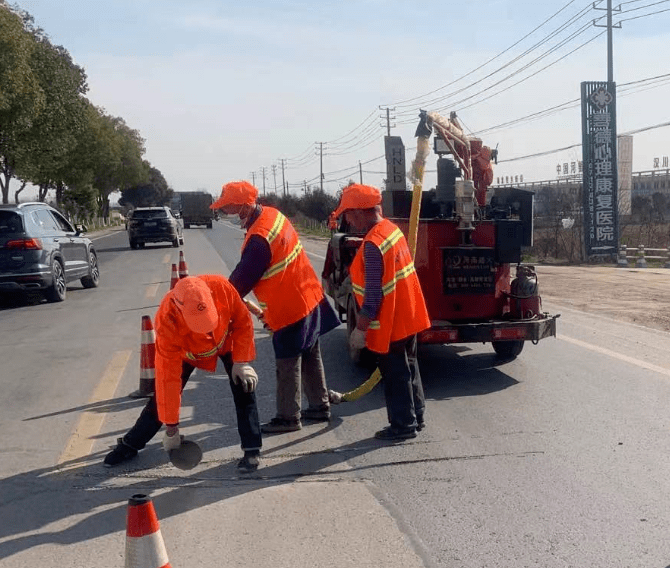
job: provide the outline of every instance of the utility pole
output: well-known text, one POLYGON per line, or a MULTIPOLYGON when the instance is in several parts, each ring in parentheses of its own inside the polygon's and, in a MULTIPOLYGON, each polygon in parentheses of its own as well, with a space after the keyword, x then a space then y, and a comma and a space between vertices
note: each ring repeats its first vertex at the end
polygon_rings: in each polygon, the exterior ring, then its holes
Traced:
POLYGON ((363 184, 362 167, 360 160, 359 161, 359 166, 360 182, 361 186, 363 184))
MULTIPOLYGON (((597 8, 594 2, 594 9, 603 10, 607 9, 607 22, 606 26, 599 25, 594 22, 595 27, 607 27, 607 79, 608 83, 614 83, 613 72, 613 36, 612 32, 613 28, 621 28, 621 23, 619 22, 614 26, 612 22, 612 11, 613 13, 612 0, 607 0, 607 8, 597 8)), ((614 10, 621 11, 621 7, 620 5, 614 10)))
POLYGON ((252 177, 252 185, 254 185, 254 188, 256 184, 255 179, 255 174, 256 174, 255 172, 251 172, 250 174, 252 177))
POLYGON ((277 193, 277 189, 276 170, 276 165, 274 164, 272 165, 272 169, 274 180, 274 192, 275 194, 277 193))
POLYGON ((263 187, 263 194, 265 197, 266 193, 265 181, 266 179, 265 166, 264 166, 260 169, 262 169, 263 187))
POLYGON ((305 179, 304 181, 304 186, 303 191, 305 195, 307 192, 307 183, 305 179))
MULTIPOLYGON (((386 107, 386 120, 387 136, 391 136, 391 126, 395 127, 396 125, 395 124, 391 125, 391 119, 395 120, 395 116, 393 117, 390 116, 390 113, 392 110, 395 111, 395 107, 394 106, 391 110, 389 107, 386 107)), ((384 110, 383 107, 379 106, 380 110, 384 110)), ((382 122, 381 126, 383 127, 384 125, 382 122)), ((382 115, 380 118, 384 118, 382 115)))
POLYGON ((285 160, 281 158, 282 176, 282 186, 284 195, 286 195, 289 193, 286 189, 287 183, 286 185, 285 176, 285 171, 284 164, 285 160))
POLYGON ((323 142, 318 142, 316 143, 320 145, 320 186, 322 193, 323 191, 323 181, 324 177, 323 170, 323 142))

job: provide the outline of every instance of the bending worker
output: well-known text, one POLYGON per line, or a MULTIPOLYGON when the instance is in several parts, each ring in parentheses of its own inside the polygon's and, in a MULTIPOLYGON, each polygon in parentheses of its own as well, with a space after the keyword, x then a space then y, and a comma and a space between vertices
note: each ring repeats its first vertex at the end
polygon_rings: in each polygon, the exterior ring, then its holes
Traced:
POLYGON ((276 362, 277 385, 276 416, 261 427, 263 433, 278 433, 301 430, 301 419, 328 421, 330 417, 330 404, 320 349, 319 337, 339 325, 338 318, 325 296, 321 284, 308 259, 296 232, 288 219, 277 209, 257 203, 258 190, 246 181, 236 181, 223 185, 221 197, 210 207, 227 213, 238 215, 242 226, 247 232, 242 246, 241 259, 230 276, 230 281, 243 299, 252 289, 261 304, 264 325, 271 330, 276 362), (305 393, 309 406, 301 412, 301 388, 305 393))
POLYGON ((118 440, 117 446, 105 457, 104 466, 111 467, 131 459, 150 441, 164 423, 166 427, 162 445, 167 452, 180 446, 179 421, 182 390, 196 367, 211 372, 215 371, 218 357, 222 362, 228 375, 237 415, 237 424, 244 456, 238 463, 238 468, 245 472, 255 471, 258 467, 262 442, 255 393, 257 375, 249 363, 255 358, 254 331, 250 314, 235 289, 222 275, 201 275, 180 279, 162 300, 155 317, 156 340, 155 373, 155 394, 151 397, 131 430, 118 440))
POLYGON ((381 194, 377 188, 353 183, 344 189, 335 217, 343 215, 347 224, 357 232, 366 235, 350 267, 353 292, 360 310, 355 328, 350 337, 350 346, 356 350, 366 348, 378 355, 378 363, 384 385, 389 426, 377 432, 374 437, 384 440, 396 440, 416 437, 416 432, 424 427, 425 401, 416 354, 416 333, 431 327, 423 295, 406 239, 399 228, 381 215, 381 194))

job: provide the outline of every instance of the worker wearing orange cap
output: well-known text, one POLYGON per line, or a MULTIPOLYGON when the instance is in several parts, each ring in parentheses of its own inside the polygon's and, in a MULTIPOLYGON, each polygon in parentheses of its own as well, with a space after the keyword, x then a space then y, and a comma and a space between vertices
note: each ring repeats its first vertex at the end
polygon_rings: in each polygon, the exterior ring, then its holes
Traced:
POLYGON ((300 430, 303 420, 328 421, 330 417, 330 406, 319 341, 320 336, 339 325, 337 316, 325 296, 321 284, 308 259, 296 232, 288 219, 279 210, 257 203, 258 190, 246 181, 237 181, 224 184, 220 198, 210 207, 228 214, 236 214, 247 231, 242 247, 241 259, 230 276, 230 281, 242 298, 253 290, 263 310, 263 322, 272 332, 272 341, 276 359, 277 381, 276 416, 261 427, 263 433, 279 433, 300 430), (301 390, 305 392, 309 407, 301 411, 301 390))
POLYGON ((384 384, 389 426, 377 432, 374 437, 384 440, 398 440, 416 437, 416 432, 424 427, 425 400, 416 355, 416 334, 431 326, 423 295, 406 239, 400 229, 381 215, 381 194, 377 188, 360 184, 353 184, 344 188, 339 206, 334 213, 336 218, 344 215, 345 221, 352 229, 366 235, 350 267, 350 273, 354 295, 360 309, 355 328, 350 337, 350 346, 355 349, 366 348, 378 355, 379 367, 384 384))
POLYGON ((244 455, 237 465, 240 470, 250 472, 258 468, 262 442, 255 393, 257 376, 250 363, 255 357, 254 332, 250 314, 235 289, 225 277, 218 275, 202 275, 180 279, 162 300, 155 317, 156 342, 155 371, 155 394, 151 397, 134 426, 118 442, 117 446, 105 457, 104 464, 110 467, 131 459, 153 438, 163 424, 167 425, 162 445, 167 452, 180 446, 179 423, 182 391, 195 367, 210 372, 216 371, 217 359, 221 359, 227 372, 236 409, 238 430, 244 455))

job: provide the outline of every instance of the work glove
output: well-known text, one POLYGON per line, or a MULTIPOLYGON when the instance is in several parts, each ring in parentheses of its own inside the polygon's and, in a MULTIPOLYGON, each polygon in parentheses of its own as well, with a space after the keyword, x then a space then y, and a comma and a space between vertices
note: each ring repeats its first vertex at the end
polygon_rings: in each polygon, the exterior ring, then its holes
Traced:
POLYGON ((366 331, 355 328, 352 332, 349 338, 349 344, 352 349, 360 350, 366 348, 366 331))
POLYGON ((248 393, 254 392, 258 381, 257 375, 254 369, 247 363, 234 363, 232 367, 232 379, 235 384, 240 384, 245 392, 248 393))
POLYGON ((162 444, 165 451, 169 453, 171 450, 176 449, 180 447, 183 436, 180 436, 178 427, 167 427, 164 433, 162 444))

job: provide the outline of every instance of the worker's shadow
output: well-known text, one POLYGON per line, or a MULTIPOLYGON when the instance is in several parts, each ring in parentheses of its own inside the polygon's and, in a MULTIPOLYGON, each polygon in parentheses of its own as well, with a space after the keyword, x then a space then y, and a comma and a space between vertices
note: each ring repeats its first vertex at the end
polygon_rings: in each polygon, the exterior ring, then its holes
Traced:
MULTIPOLYGON (((519 383, 501 369, 507 361, 498 358, 495 353, 478 353, 463 345, 429 345, 419 347, 418 355, 420 372, 425 395, 428 404, 433 400, 447 400, 453 398, 468 396, 479 396, 501 391, 519 383)), ((373 373, 374 367, 360 367, 351 362, 348 357, 346 329, 342 326, 322 338, 322 350, 329 388, 342 393, 353 390, 362 384, 373 373)), ((355 401, 342 403, 332 408, 335 415, 348 416, 385 406, 383 378, 378 385, 368 394, 355 401)))
MULTIPOLYGON (((109 448, 99 446, 96 452, 57 467, 39 468, 0 480, 0 514, 4 520, 0 525, 0 560, 41 545, 81 543, 124 530, 127 501, 132 494, 163 490, 153 496, 159 518, 166 518, 220 502, 245 493, 303 478, 358 476, 365 469, 387 467, 386 444, 369 437, 335 446, 299 449, 296 445, 335 430, 336 436, 347 417, 371 410, 378 411, 385 407, 382 384, 356 402, 341 404, 333 408, 334 417, 331 423, 303 429, 277 444, 266 444, 262 466, 257 472, 247 475, 238 473, 236 462, 241 455, 234 406, 225 374, 219 366, 218 379, 196 371, 184 394, 184 404, 193 414, 181 422, 188 438, 196 440, 206 452, 223 448, 231 451, 231 459, 206 460, 191 472, 180 472, 168 464, 158 436, 131 463, 110 470, 102 467, 102 461, 109 448), (380 452, 378 459, 362 461, 355 459, 371 452, 380 452), (193 434, 188 434, 190 424, 201 428, 193 434)), ((428 401, 489 393, 512 386, 515 381, 493 366, 493 356, 482 355, 463 361, 455 351, 450 354, 441 351, 421 357, 424 385, 428 401)), ((346 334, 341 327, 322 338, 322 353, 330 388, 341 392, 353 389, 369 376, 367 370, 355 367, 346 357, 346 334)), ((275 415, 274 356, 270 339, 266 336, 256 340, 257 357, 255 366, 260 378, 256 397, 262 421, 275 415)), ((107 409, 137 404, 139 416, 141 401, 106 400, 107 409)), ((57 415, 59 411, 26 419, 38 420, 57 415)), ((104 411, 105 403, 93 407, 76 410, 104 411)), ((117 432, 104 431, 99 437, 113 439, 117 432)), ((408 451, 407 463, 418 462, 408 451)))

